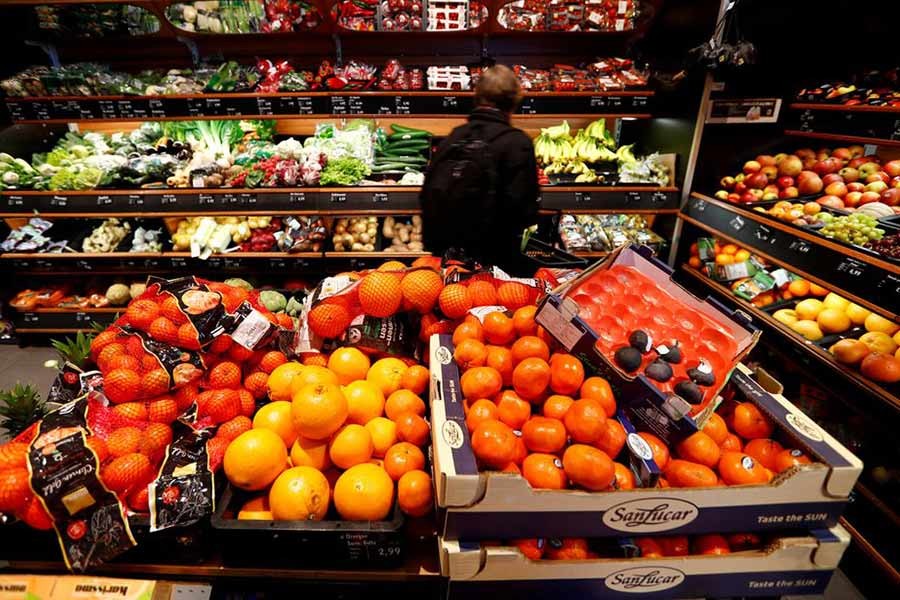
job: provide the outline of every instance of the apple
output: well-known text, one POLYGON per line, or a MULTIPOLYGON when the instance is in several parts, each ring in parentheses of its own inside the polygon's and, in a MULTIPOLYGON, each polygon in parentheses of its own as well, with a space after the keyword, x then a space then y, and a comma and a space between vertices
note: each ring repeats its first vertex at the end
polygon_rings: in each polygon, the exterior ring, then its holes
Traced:
POLYGON ((868 159, 869 162, 874 162, 879 164, 882 162, 880 156, 876 154, 868 154, 870 155, 865 155, 864 158, 868 159))
POLYGON ((889 188, 881 193, 881 202, 889 206, 900 206, 900 188, 889 188))
POLYGON ((778 175, 796 177, 803 169, 803 162, 799 157, 792 155, 787 155, 782 161, 778 163, 778 175))
POLYGON ((891 187, 898 188, 900 188, 900 176, 896 176, 891 179, 890 183, 891 187))
POLYGON ((749 189, 747 193, 748 193, 754 197, 756 201, 760 200, 762 198, 763 194, 764 193, 762 189, 749 189))
POLYGON ((794 178, 790 176, 780 176, 776 182, 778 187, 783 189, 794 186, 795 182, 794 178))
POLYGON ((827 207, 839 209, 843 209, 845 205, 841 199, 836 196, 830 195, 826 195, 821 197, 816 200, 817 203, 827 207))
POLYGON ((816 163, 820 162, 814 157, 809 157, 802 159, 802 165, 803 169, 807 170, 811 170, 816 163))
POLYGON ((826 148, 821 148, 816 151, 816 159, 819 161, 823 161, 830 157, 831 153, 830 149, 826 148))
POLYGON ((826 186, 824 189, 824 193, 827 195, 833 195, 842 198, 848 193, 847 187, 843 182, 839 181, 834 181, 826 186))
POLYGON ((748 191, 740 195, 740 202, 745 203, 752 203, 758 200, 756 197, 748 191))
POLYGON ((740 194, 734 193, 729 193, 727 196, 727 201, 733 203, 739 203, 741 198, 740 194))
POLYGON ((744 180, 748 188, 755 189, 761 189, 765 187, 768 183, 768 179, 765 174, 760 171, 751 175, 744 180))
POLYGON ((820 193, 824 186, 822 180, 814 173, 809 176, 798 179, 798 190, 801 195, 811 195, 820 193))
POLYGON ((808 148, 802 148, 794 152, 794 155, 802 159, 809 158, 815 158, 815 153, 812 149, 808 148))
POLYGON ((863 193, 859 191, 851 191, 846 194, 843 198, 843 200, 845 207, 854 208, 858 206, 863 193))
POLYGON ((868 159, 862 156, 857 156, 849 161, 846 166, 853 168, 858 168, 869 161, 868 159))
POLYGON ((717 199, 722 200, 724 201, 728 199, 729 193, 725 190, 719 190, 715 192, 714 197, 717 199))
POLYGON ((779 187, 775 184, 768 184, 770 185, 766 185, 763 189, 764 193, 773 193, 777 194, 779 190, 779 187))
POLYGON ((726 189, 730 189, 734 186, 736 182, 735 178, 730 176, 725 176, 720 181, 720 186, 726 189))
POLYGON ((888 188, 887 184, 879 179, 879 180, 868 183, 865 188, 867 192, 875 192, 879 194, 888 188))
POLYGON ((779 192, 779 199, 790 199, 798 197, 799 193, 798 188, 793 186, 790 186, 785 188, 779 192))
POLYGON ((745 178, 745 174, 743 173, 738 173, 734 178, 735 182, 742 182, 745 178))
POLYGON ((757 172, 763 167, 760 163, 754 160, 746 161, 743 166, 742 171, 746 174, 752 174, 757 172))
POLYGON ((873 202, 879 202, 881 198, 880 193, 869 191, 865 191, 862 195, 859 200, 859 206, 873 202))
POLYGON ((848 167, 843 167, 838 173, 841 177, 846 183, 851 183, 857 181, 859 178, 859 172, 856 168, 848 167))
POLYGON ((864 152, 863 146, 859 145, 852 145, 848 147, 851 155, 851 158, 855 158, 863 156, 864 152))
POLYGON ((764 192, 762 198, 760 198, 764 201, 777 200, 779 196, 777 192, 764 192))
POLYGON ((865 184, 861 182, 855 181, 847 184, 848 192, 861 192, 865 191, 865 184))
POLYGON ((838 173, 829 173, 822 178, 823 184, 827 186, 835 182, 843 182, 843 180, 838 173))
POLYGON ((772 182, 777 178, 778 174, 778 170, 776 166, 772 165, 768 165, 761 168, 760 173, 764 174, 768 180, 768 181, 772 182))
POLYGON ((866 162, 858 167, 860 178, 864 180, 873 174, 877 173, 880 169, 880 164, 873 162, 866 162))
POLYGON ((892 178, 900 176, 900 160, 891 160, 884 164, 882 168, 892 178))
POLYGON ((838 158, 843 161, 847 161, 852 158, 852 154, 848 148, 840 147, 842 148, 837 148, 832 151, 832 157, 838 158))
POLYGON ((747 184, 742 181, 738 181, 740 182, 736 182, 733 188, 733 191, 738 194, 742 194, 748 190, 747 184))
POLYGON ((763 167, 770 166, 775 166, 776 162, 774 157, 770 155, 758 155, 755 160, 763 167))
POLYGON ((890 183, 891 179, 891 178, 885 171, 881 170, 874 175, 877 175, 880 179, 886 183, 890 183))
POLYGON ((774 156, 774 158, 776 166, 779 166, 782 161, 789 156, 787 153, 779 153, 774 156))

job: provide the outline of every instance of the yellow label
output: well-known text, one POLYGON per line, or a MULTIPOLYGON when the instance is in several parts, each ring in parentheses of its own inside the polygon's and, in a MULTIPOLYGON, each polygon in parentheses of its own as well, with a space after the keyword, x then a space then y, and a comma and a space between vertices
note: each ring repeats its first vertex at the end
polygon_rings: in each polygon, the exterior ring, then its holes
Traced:
POLYGON ((50 600, 107 600, 111 599, 126 600, 151 600, 156 585, 154 581, 75 576, 58 577, 50 600))
POLYGON ((49 600, 51 596, 51 592, 54 586, 55 577, 47 576, 12 575, 0 576, 0 600, 49 600))

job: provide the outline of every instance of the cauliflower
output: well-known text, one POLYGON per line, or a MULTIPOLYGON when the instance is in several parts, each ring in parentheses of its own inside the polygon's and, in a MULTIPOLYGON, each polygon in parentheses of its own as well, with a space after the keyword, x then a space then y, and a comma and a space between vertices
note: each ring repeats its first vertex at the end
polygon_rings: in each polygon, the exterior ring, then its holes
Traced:
POLYGON ((260 293, 260 301, 266 308, 272 312, 279 312, 285 309, 287 301, 284 295, 279 292, 272 290, 265 290, 260 293))

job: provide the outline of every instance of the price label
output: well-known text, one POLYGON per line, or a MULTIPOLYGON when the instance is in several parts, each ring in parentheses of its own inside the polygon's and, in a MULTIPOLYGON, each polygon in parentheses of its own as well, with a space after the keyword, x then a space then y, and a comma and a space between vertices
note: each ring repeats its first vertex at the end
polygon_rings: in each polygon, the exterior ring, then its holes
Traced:
POLYGON ((242 260, 238 258, 226 258, 228 257, 222 259, 223 268, 230 269, 241 268, 242 264, 242 260))
POLYGON ((219 269, 223 267, 223 259, 219 257, 214 256, 208 258, 207 261, 208 266, 213 269, 219 269))
POLYGON ((144 206, 144 199, 143 195, 137 194, 128 194, 128 204, 131 206, 144 206))
POLYGON ((738 232, 742 230, 746 226, 746 221, 740 216, 736 216, 729 221, 729 226, 733 231, 738 232))
POLYGON ((7 197, 7 206, 12 207, 19 207, 24 206, 24 198, 21 196, 17 196, 13 195, 7 197))
POLYGON ((203 99, 197 98, 191 98, 187 100, 188 116, 202 116, 204 108, 203 99))
POLYGON ((331 96, 332 113, 336 115, 343 115, 348 114, 347 98, 343 96, 331 96))
POLYGON ((32 102, 32 110, 34 114, 35 119, 40 120, 48 120, 52 118, 50 107, 46 103, 42 102, 32 102))
POLYGON ((790 250, 802 255, 806 255, 811 251, 812 247, 810 243, 803 240, 795 240, 789 245, 790 250))
POLYGON ((657 191, 652 193, 650 199, 651 203, 656 204, 662 204, 666 203, 668 199, 668 195, 665 192, 657 191))
POLYGON ((18 259, 13 261, 13 267, 16 269, 20 269, 22 270, 27 269, 30 267, 30 263, 26 260, 22 260, 18 259))
POLYGON ((626 193, 625 199, 627 204, 640 204, 642 201, 642 196, 641 192, 632 191, 626 193))
POLYGON ((894 298, 895 300, 900 299, 900 277, 888 274, 879 285, 879 288, 886 292, 884 297, 894 298))
POLYGON ((372 197, 374 203, 387 203, 389 200, 389 194, 385 192, 375 192, 372 197))
POLYGON ((156 117, 163 117, 167 116, 166 113, 164 101, 159 99, 149 99, 148 104, 151 116, 156 117))
POLYGON ((228 193, 229 194, 223 194, 221 198, 222 198, 222 203, 228 205, 236 205, 240 204, 240 200, 237 195, 228 193))
POLYGON ((53 195, 50 200, 50 205, 54 207, 66 207, 68 204, 68 197, 65 196, 53 195))
POLYGON ((76 312, 74 316, 76 323, 86 323, 92 321, 91 315, 87 313, 83 312, 76 312))
POLYGON ((221 99, 217 98, 205 98, 203 108, 204 114, 207 116, 216 116, 222 114, 222 103, 221 99))
POLYGON ((305 115, 309 115, 314 113, 313 102, 313 98, 306 96, 296 98, 296 103, 294 112, 298 114, 305 115))
POLYGON ((532 97, 528 97, 523 100, 520 110, 521 114, 528 114, 530 115, 538 113, 538 109, 536 99, 532 97))
POLYGON ((135 113, 134 108, 130 100, 116 100, 116 108, 118 113, 121 117, 130 118, 136 116, 135 113))
POLYGON ((607 107, 608 101, 612 99, 605 96, 591 96, 590 99, 590 108, 594 109, 599 108, 603 108, 607 107))
POLYGON ((156 269, 160 267, 161 263, 158 259, 145 259, 143 263, 144 267, 148 269, 156 269))
POLYGON ((346 203, 348 198, 347 193, 343 192, 332 192, 330 195, 330 202, 335 203, 346 203))
POLYGON ((282 271, 288 268, 287 261, 281 258, 275 258, 273 259, 269 259, 268 263, 270 270, 280 270, 282 271))
POLYGON ((240 203, 243 205, 253 205, 257 204, 257 194, 243 193, 240 196, 240 203))
POLYGON ((701 213, 705 212, 706 208, 706 202, 702 199, 696 198, 691 201, 691 209, 696 212, 701 213))
POLYGON ((395 107, 394 107, 396 114, 401 115, 407 115, 411 114, 411 105, 410 98, 406 96, 397 96, 393 99, 395 99, 395 107))
POLYGON ((574 192, 574 200, 576 204, 591 203, 592 200, 590 192, 574 192))
POLYGON ((272 103, 270 99, 266 97, 258 97, 257 102, 258 114, 262 116, 273 115, 272 103))
POLYGON ((99 206, 108 206, 113 204, 113 198, 108 195, 98 195, 97 197, 96 204, 99 206))
POLYGON ((39 315, 35 313, 24 313, 23 317, 24 323, 34 324, 39 322, 39 315))
POLYGON ((890 136, 890 140, 896 140, 900 139, 900 119, 896 119, 893 124, 893 130, 890 136))
POLYGON ((160 196, 160 201, 162 206, 174 206, 178 204, 178 195, 172 194, 164 194, 160 196))
POLYGON ((93 266, 92 263, 86 260, 80 260, 75 262, 75 266, 77 269, 89 271, 93 270, 93 266))
POLYGON ((644 108, 648 106, 649 102, 649 98, 645 96, 633 96, 632 99, 632 106, 635 108, 644 108))
POLYGON ((216 201, 216 196, 209 194, 198 194, 198 204, 202 206, 206 205, 207 206, 213 205, 216 201))
POLYGON ((289 198, 289 203, 293 205, 306 203, 306 194, 303 192, 292 192, 288 194, 289 198))
POLYGON ((619 108, 623 106, 624 102, 622 97, 608 97, 608 107, 613 108, 619 108))
POLYGON ((867 265, 859 261, 849 258, 845 258, 837 267, 837 271, 844 273, 853 278, 858 279, 862 278, 866 275, 867 265))
POLYGON ((171 260, 171 265, 173 269, 180 269, 187 268, 187 259, 182 257, 172 257, 171 260))
MULTIPOLYGON (((445 96, 441 98, 442 104, 442 108, 448 110, 454 110, 459 107, 458 96, 445 96)), ((531 100, 530 98, 526 98, 523 102, 523 109, 525 104, 525 103, 531 100)))
POLYGON ((360 96, 348 96, 347 99, 347 106, 349 114, 364 114, 364 109, 363 98, 360 96))
POLYGON ((25 112, 21 103, 15 102, 7 102, 7 107, 13 121, 25 120, 25 112))
POLYGON ((772 236, 772 231, 768 228, 762 225, 758 225, 756 230, 754 234, 757 240, 764 243, 771 243, 775 240, 772 236))
POLYGON ((115 102, 107 100, 101 100, 97 102, 100 109, 101 118, 109 119, 110 118, 117 118, 117 113, 116 106, 115 102))

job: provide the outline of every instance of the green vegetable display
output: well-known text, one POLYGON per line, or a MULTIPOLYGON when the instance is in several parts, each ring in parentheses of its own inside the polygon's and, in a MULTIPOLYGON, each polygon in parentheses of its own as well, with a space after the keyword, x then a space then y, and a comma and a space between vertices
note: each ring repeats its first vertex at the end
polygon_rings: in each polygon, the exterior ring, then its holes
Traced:
POLYGON ((371 174, 371 170, 361 160, 351 157, 344 157, 346 158, 330 159, 321 173, 320 184, 324 186, 332 185, 345 186, 349 186, 354 185, 366 177, 371 174))

